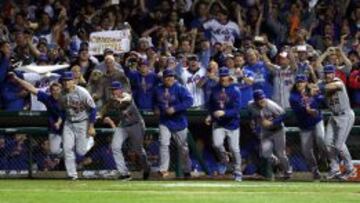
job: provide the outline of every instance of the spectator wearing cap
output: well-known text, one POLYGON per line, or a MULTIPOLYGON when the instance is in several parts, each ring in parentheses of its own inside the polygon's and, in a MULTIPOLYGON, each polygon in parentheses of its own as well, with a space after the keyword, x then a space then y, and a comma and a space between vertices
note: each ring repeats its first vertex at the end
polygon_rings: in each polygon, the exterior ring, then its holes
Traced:
POLYGON ((48 54, 41 54, 37 59, 37 65, 42 66, 48 65, 49 61, 49 59, 47 55, 48 54))
POLYGON ((315 82, 318 80, 314 71, 314 67, 311 66, 309 60, 308 61, 309 55, 309 53, 310 49, 305 45, 298 45, 294 47, 291 49, 292 53, 296 53, 294 60, 296 64, 296 74, 302 74, 306 75, 309 80, 313 82, 315 82))
MULTIPOLYGON (((120 63, 119 65, 119 63, 115 61, 114 51, 110 48, 106 48, 104 51, 103 55, 104 59, 108 56, 108 55, 113 57, 114 59, 114 65, 117 70, 121 72, 125 72, 124 71, 122 67, 120 63)), ((104 73, 105 73, 107 69, 107 64, 106 66, 105 59, 104 61, 98 64, 95 68, 97 70, 99 70, 103 72, 104 73)))
POLYGON ((290 108, 289 100, 291 89, 294 83, 296 69, 296 65, 292 55, 294 53, 284 50, 278 54, 277 60, 277 64, 272 63, 267 57, 266 54, 263 54, 263 58, 267 67, 268 67, 270 71, 273 76, 273 88, 274 86, 273 92, 272 99, 283 108, 290 108))
POLYGON ((169 176, 168 170, 170 163, 170 159, 169 146, 171 137, 173 137, 178 148, 185 177, 190 177, 191 167, 191 163, 189 155, 189 150, 187 141, 188 127, 188 120, 186 114, 186 110, 190 108, 193 104, 193 99, 189 91, 183 86, 178 83, 175 78, 175 71, 167 68, 163 73, 163 83, 157 87, 155 92, 156 104, 158 106, 160 113, 159 130, 160 128, 160 174, 163 178, 169 176))
POLYGON ((248 49, 245 54, 246 60, 246 64, 243 69, 248 70, 254 73, 254 75, 253 90, 258 89, 262 89, 265 93, 265 95, 269 98, 271 98, 273 90, 273 88, 271 78, 271 74, 265 63, 261 60, 260 59, 258 52, 254 49, 248 49))
POLYGON ((317 63, 318 69, 322 69, 325 58, 328 61, 324 64, 330 64, 335 66, 336 68, 336 76, 342 80, 346 85, 347 81, 347 77, 350 73, 352 67, 352 63, 340 47, 330 47, 318 58, 317 63))
POLYGON ((262 55, 266 54, 267 55, 271 58, 273 58, 277 55, 278 51, 277 47, 268 40, 268 38, 266 34, 262 34, 258 36, 255 36, 254 39, 254 44, 262 55))
POLYGON ((111 98, 111 92, 109 88, 111 85, 112 81, 117 81, 121 82, 126 91, 130 91, 130 85, 128 79, 125 74, 117 69, 115 59, 113 55, 107 55, 105 58, 104 62, 106 66, 106 70, 103 76, 100 81, 101 86, 103 91, 99 91, 99 98, 101 98, 103 102, 104 102, 111 98))
POLYGON ((223 8, 218 11, 218 12, 215 19, 212 19, 208 21, 203 24, 203 27, 208 36, 208 37, 211 41, 212 46, 213 45, 218 42, 221 43, 229 43, 233 45, 236 39, 239 39, 241 34, 240 30, 239 25, 229 19, 228 15, 228 11, 224 8, 223 8))
POLYGON ((126 71, 125 72, 130 81, 132 92, 132 93, 135 103, 140 110, 150 111, 154 110, 154 103, 155 89, 159 83, 160 82, 158 77, 157 74, 150 70, 149 63, 148 61, 144 60, 140 62, 138 70, 131 70, 125 69, 126 71))
POLYGON ((189 63, 189 67, 187 69, 183 67, 179 66, 178 70, 179 72, 179 76, 182 82, 188 90, 193 98, 193 107, 203 107, 205 103, 204 100, 204 92, 201 85, 201 80, 205 77, 206 73, 206 69, 200 66, 200 64, 196 55, 189 55, 188 58, 189 63))
POLYGON ((219 157, 222 164, 227 164, 227 157, 224 145, 224 141, 226 137, 229 139, 228 142, 230 150, 234 159, 233 158, 234 177, 236 181, 242 181, 241 158, 239 146, 240 132, 240 115, 241 95, 240 90, 237 85, 233 84, 230 73, 230 71, 227 67, 223 67, 219 69, 219 83, 213 88, 209 99, 208 108, 209 114, 206 119, 206 124, 209 125, 213 122, 213 144, 217 152, 219 157))
POLYGON ((90 58, 90 56, 89 51, 87 47, 82 47, 79 51, 78 57, 76 59, 71 65, 74 66, 76 65, 80 67, 80 71, 86 81, 88 81, 92 71, 94 70, 97 64, 93 62, 90 58))
POLYGON ((236 67, 235 69, 234 55, 230 53, 229 53, 225 55, 225 67, 227 67, 229 69, 231 77, 232 76, 236 75, 235 74, 235 71, 236 67))
POLYGON ((351 103, 353 108, 359 108, 360 106, 360 62, 358 62, 353 65, 353 68, 349 77, 348 84, 348 86, 350 91, 351 99, 351 103))
POLYGON ((141 37, 138 42, 137 51, 139 54, 141 58, 146 59, 147 59, 147 57, 146 50, 150 47, 150 43, 148 39, 145 37, 141 37))

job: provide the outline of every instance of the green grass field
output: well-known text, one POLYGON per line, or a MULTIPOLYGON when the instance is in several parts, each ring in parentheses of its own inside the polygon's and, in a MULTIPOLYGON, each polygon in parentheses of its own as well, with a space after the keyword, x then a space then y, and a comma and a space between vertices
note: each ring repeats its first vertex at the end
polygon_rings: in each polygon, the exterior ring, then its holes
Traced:
POLYGON ((155 203, 170 202, 189 203, 234 202, 245 202, 250 203, 254 202, 279 203, 283 202, 290 203, 295 203, 300 202, 304 203, 321 202, 327 203, 340 202, 351 202, 356 203, 360 202, 360 183, 326 183, 304 182, 275 182, 247 181, 240 183, 229 181, 136 181, 124 182, 112 180, 105 181, 101 180, 83 180, 77 181, 55 180, 0 180, 0 203, 67 203, 71 202, 78 203, 107 203, 114 202, 118 203, 137 202, 155 203))

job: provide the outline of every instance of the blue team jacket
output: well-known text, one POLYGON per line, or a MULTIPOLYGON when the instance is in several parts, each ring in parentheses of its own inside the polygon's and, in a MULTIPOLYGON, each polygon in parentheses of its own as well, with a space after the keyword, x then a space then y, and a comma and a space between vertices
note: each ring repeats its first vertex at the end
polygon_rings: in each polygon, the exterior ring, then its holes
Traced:
POLYGON ((48 121, 48 128, 50 133, 59 134, 61 134, 62 130, 62 126, 59 130, 55 128, 55 124, 60 117, 61 117, 63 121, 65 120, 65 116, 63 111, 61 109, 60 105, 57 100, 56 100, 50 95, 42 91, 38 91, 37 97, 39 101, 43 103, 46 107, 49 114, 48 121))
POLYGON ((292 91, 289 99, 290 105, 298 121, 299 128, 303 130, 308 130, 312 128, 319 122, 322 120, 322 114, 320 110, 320 107, 323 102, 324 98, 320 95, 314 96, 309 96, 309 97, 301 95, 298 91, 292 91), (318 110, 318 115, 314 117, 307 113, 306 108, 306 104, 309 104, 310 107, 318 110))
POLYGON ((170 131, 175 132, 185 129, 188 125, 188 122, 186 114, 186 110, 193 105, 193 99, 191 95, 188 90, 177 82, 176 82, 169 88, 167 88, 162 84, 157 87, 155 92, 156 104, 160 111, 160 124, 165 125, 170 131), (172 107, 175 109, 175 113, 172 115, 167 115, 165 109, 172 107))
POLYGON ((212 118, 216 125, 230 130, 234 130, 239 128, 240 116, 241 98, 241 94, 238 86, 234 84, 227 87, 223 87, 219 84, 213 88, 210 98, 208 106, 210 114, 213 115, 213 112, 219 110, 224 110, 226 114, 218 119, 212 116, 212 118))
POLYGON ((144 77, 138 72, 136 71, 129 71, 128 70, 127 75, 130 80, 132 90, 135 103, 140 110, 153 110, 154 104, 154 98, 155 88, 158 84, 159 83, 159 79, 157 75, 153 72, 151 72, 147 75, 144 77))

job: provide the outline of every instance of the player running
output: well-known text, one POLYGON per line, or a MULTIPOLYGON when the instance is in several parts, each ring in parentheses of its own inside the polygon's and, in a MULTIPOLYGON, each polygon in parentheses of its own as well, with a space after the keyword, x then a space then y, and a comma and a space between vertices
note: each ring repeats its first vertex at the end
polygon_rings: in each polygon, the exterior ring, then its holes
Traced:
POLYGON ((319 86, 325 96, 327 105, 332 113, 327 124, 326 129, 325 141, 330 161, 330 170, 327 176, 327 179, 336 179, 338 178, 346 180, 356 174, 356 168, 352 164, 352 158, 346 145, 346 141, 355 121, 355 116, 354 112, 351 108, 348 95, 344 83, 339 78, 335 77, 336 68, 332 65, 326 65, 324 68, 324 74, 325 76, 324 81, 320 82, 319 86), (339 163, 344 160, 345 168, 345 172, 340 173, 339 163))
POLYGON ((227 160, 227 157, 224 145, 225 138, 227 137, 230 150, 234 158, 233 162, 234 168, 234 175, 235 181, 242 181, 241 160, 240 149, 239 145, 240 131, 240 104, 241 106, 240 92, 239 88, 234 84, 232 84, 229 69, 225 67, 219 69, 219 78, 220 76, 219 84, 213 88, 209 101, 208 108, 210 115, 206 119, 206 124, 210 125, 211 121, 213 121, 213 131, 212 135, 213 140, 213 144, 218 154, 222 164, 226 164, 227 160))
POLYGON ((318 148, 321 152, 325 152, 325 143, 324 139, 325 133, 323 119, 320 107, 324 100, 323 96, 318 93, 318 88, 311 87, 308 83, 308 79, 305 75, 301 74, 296 76, 295 81, 296 82, 291 92, 289 100, 292 109, 297 120, 299 125, 300 131, 301 144, 302 152, 313 175, 313 180, 321 180, 321 175, 318 166, 316 158, 314 152, 314 140, 318 148))
POLYGON ((75 154, 74 149, 76 149, 77 154, 81 157, 85 155, 88 150, 88 142, 90 137, 95 136, 95 131, 94 124, 96 120, 96 107, 94 101, 87 90, 81 86, 75 85, 74 81, 73 72, 67 71, 62 75, 63 93, 60 98, 60 102, 61 106, 65 113, 65 118, 63 130, 62 134, 63 136, 63 143, 65 158, 65 164, 68 177, 74 180, 78 179, 77 170, 76 172, 75 154))
POLYGON ((143 142, 145 134, 145 124, 143 119, 138 109, 133 101, 131 94, 125 91, 122 84, 118 81, 114 81, 111 85, 112 95, 112 99, 108 101, 102 109, 101 114, 104 118, 103 117, 103 122, 111 126, 115 131, 112 140, 112 147, 113 155, 116 165, 117 169, 120 174, 119 179, 124 180, 130 180, 131 178, 130 174, 126 165, 122 150, 122 146, 126 139, 129 139, 132 148, 140 159, 140 163, 144 170, 143 179, 148 179, 150 170, 145 150, 143 147, 143 142), (106 115, 111 112, 115 112, 119 113, 118 117, 120 121, 117 126, 111 118, 106 115))
MULTIPOLYGON (((249 102, 249 110, 253 119, 254 119, 257 133, 260 138, 260 143, 261 157, 265 159, 266 163, 266 168, 270 168, 274 161, 273 151, 275 151, 275 155, 279 158, 282 169, 284 173, 284 179, 289 179, 292 173, 292 169, 289 163, 285 148, 286 148, 286 140, 285 129, 283 121, 285 118, 285 111, 277 104, 271 100, 266 98, 266 97, 262 89, 258 89, 254 91, 253 96, 254 100, 249 102)), ((273 176, 269 174, 269 179, 273 179, 273 176)))
POLYGON ((169 167, 170 159, 169 147, 171 138, 172 136, 176 143, 182 160, 184 175, 186 178, 190 177, 191 167, 191 163, 189 155, 189 150, 187 140, 188 128, 188 121, 186 115, 186 110, 192 106, 193 100, 188 90, 177 82, 175 78, 175 72, 169 68, 163 71, 163 84, 157 87, 155 95, 157 105, 160 111, 160 123, 159 127, 160 133, 160 175, 165 178, 169 175, 168 171, 169 167))

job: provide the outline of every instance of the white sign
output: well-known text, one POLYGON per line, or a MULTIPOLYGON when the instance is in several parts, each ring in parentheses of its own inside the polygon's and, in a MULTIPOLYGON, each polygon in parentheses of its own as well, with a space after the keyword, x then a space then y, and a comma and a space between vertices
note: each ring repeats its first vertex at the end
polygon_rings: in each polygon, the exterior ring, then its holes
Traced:
POLYGON ((40 66, 35 64, 31 64, 26 66, 21 66, 15 69, 18 70, 23 71, 29 73, 33 73, 44 74, 58 70, 65 69, 69 67, 70 66, 69 64, 57 65, 46 65, 40 66))
POLYGON ((125 30, 104 31, 98 32, 94 32, 90 34, 90 42, 89 51, 91 55, 102 55, 105 49, 108 48, 112 49, 115 53, 119 53, 131 51, 130 50, 131 34, 129 29, 123 29, 125 30))

